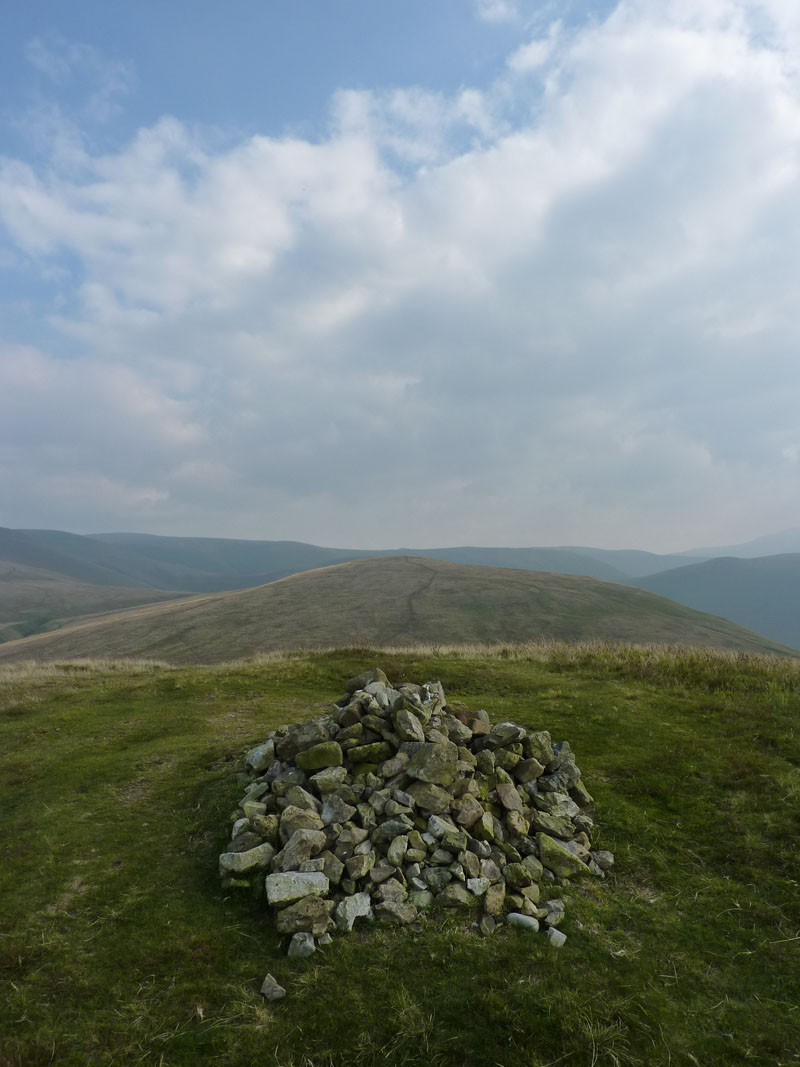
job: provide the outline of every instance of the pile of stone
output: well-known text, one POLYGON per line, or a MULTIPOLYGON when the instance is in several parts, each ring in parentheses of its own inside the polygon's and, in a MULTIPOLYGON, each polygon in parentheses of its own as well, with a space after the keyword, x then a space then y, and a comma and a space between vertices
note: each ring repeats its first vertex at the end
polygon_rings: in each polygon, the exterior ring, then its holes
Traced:
POLYGON ((432 906, 473 909, 479 930, 488 935, 500 920, 536 932, 542 927, 551 943, 559 947, 566 938, 558 928, 565 911, 557 886, 578 875, 603 876, 613 863, 611 852, 592 850, 591 801, 567 741, 554 745, 547 731, 530 732, 511 721, 492 725, 486 712, 448 704, 440 682, 392 686, 379 668, 349 680, 345 697, 316 719, 280 727, 246 755, 249 785, 234 818, 230 844, 218 860, 224 887, 250 887, 266 893, 279 933, 289 936, 289 955, 304 957, 331 939, 332 931, 349 932, 357 920, 381 919, 407 925, 432 906))

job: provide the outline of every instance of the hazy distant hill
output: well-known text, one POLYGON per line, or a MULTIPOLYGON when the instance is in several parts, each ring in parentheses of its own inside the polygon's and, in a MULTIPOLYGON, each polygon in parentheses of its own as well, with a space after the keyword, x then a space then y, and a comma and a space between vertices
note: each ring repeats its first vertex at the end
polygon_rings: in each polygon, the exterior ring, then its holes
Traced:
POLYGON ((426 643, 438 646, 458 642, 500 643, 544 639, 603 639, 632 642, 695 645, 783 654, 789 650, 716 617, 705 615, 642 590, 581 577, 473 566, 408 556, 355 561, 295 575, 256 589, 203 596, 121 612, 114 616, 0 646, 0 662, 30 658, 46 660, 80 657, 153 657, 181 663, 217 662, 278 648, 426 643))
POLYGON ((637 580, 636 585, 700 610, 717 614, 793 647, 800 647, 800 553, 767 556, 755 559, 721 558, 693 564, 637 580))
POLYGON ((632 577, 647 576, 693 562, 690 556, 679 554, 671 554, 661 555, 641 550, 629 549, 615 550, 570 546, 560 551, 572 553, 607 564, 624 576, 624 581, 632 577))
POLYGON ((693 549, 686 553, 683 557, 698 557, 702 559, 731 556, 739 558, 754 558, 772 555, 800 553, 800 528, 794 528, 776 533, 764 535, 747 542, 741 544, 693 549))

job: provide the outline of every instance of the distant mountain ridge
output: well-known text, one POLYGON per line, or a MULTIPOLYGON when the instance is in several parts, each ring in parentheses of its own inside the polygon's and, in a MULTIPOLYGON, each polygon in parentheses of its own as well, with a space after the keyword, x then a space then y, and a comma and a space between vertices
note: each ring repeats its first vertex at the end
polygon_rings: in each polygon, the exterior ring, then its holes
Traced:
MULTIPOLYGON (((331 548, 299 542, 167 536, 124 533, 81 535, 60 531, 0 528, 0 566, 6 566, 0 590, 0 641, 40 632, 84 615, 193 594, 252 588, 309 570, 355 560, 405 555, 473 565, 583 576, 647 589, 693 608, 725 617, 789 646, 800 647, 800 626, 795 619, 799 592, 793 553, 763 557, 774 562, 739 568, 734 560, 719 568, 700 555, 657 554, 634 549, 611 550, 582 546, 516 548, 461 546, 444 548, 369 550, 331 548)), ((734 547, 743 552, 758 546, 769 548, 800 537, 800 531, 789 530, 734 547)))

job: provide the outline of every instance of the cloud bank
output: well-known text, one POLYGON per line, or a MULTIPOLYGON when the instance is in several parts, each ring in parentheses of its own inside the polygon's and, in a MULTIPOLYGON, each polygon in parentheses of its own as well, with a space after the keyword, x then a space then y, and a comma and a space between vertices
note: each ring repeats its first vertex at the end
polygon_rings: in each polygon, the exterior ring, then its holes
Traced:
MULTIPOLYGON (((800 269, 800 13, 784 0, 710 0, 703 4, 623 0, 606 18, 577 24, 528 27, 498 81, 447 97, 413 86, 401 91, 341 91, 331 102, 329 128, 320 141, 260 135, 232 141, 166 116, 111 153, 76 135, 47 159, 4 158, 0 166, 0 214, 8 247, 0 265, 25 280, 39 328, 35 339, 9 336, 0 345, 0 522, 87 530, 122 529, 303 540, 352 546, 584 543, 678 549, 798 524, 798 293, 800 269)), ((38 47, 31 56, 55 78, 64 76, 64 58, 38 47)), ((492 1, 478 5, 484 19, 517 18, 517 5, 492 1)))

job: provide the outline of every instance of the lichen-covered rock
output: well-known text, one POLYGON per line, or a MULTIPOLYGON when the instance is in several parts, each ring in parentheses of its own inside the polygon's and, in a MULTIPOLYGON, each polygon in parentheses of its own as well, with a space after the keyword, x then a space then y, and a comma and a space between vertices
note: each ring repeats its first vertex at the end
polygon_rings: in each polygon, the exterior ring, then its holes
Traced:
POLYGON ((540 832, 535 835, 539 846, 540 859, 543 865, 559 877, 568 878, 588 872, 588 866, 569 850, 564 842, 552 837, 546 833, 540 832))
POLYGON ((220 873, 225 876, 241 877, 267 868, 275 852, 274 846, 266 842, 246 851, 240 852, 223 853, 219 858, 220 873))
POLYGON ((447 740, 443 742, 424 742, 412 755, 404 771, 410 776, 426 782, 444 786, 451 785, 457 775, 458 749, 456 745, 447 740))
POLYGON ((306 771, 317 771, 324 768, 341 766, 343 759, 342 749, 337 741, 324 741, 299 752, 296 758, 297 766, 306 771))

